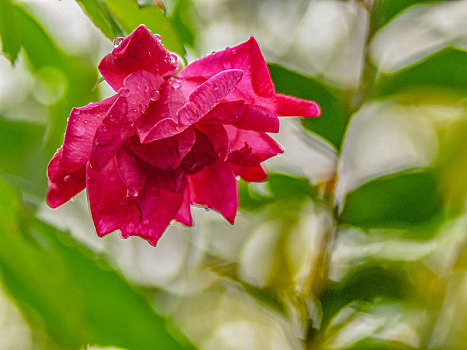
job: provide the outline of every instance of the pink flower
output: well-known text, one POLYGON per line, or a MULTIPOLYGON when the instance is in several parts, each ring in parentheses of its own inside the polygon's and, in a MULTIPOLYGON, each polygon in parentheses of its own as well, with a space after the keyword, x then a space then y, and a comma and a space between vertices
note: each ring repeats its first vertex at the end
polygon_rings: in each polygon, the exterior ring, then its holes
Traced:
POLYGON ((57 208, 86 187, 93 220, 99 237, 120 228, 123 238, 133 235, 141 236, 154 245, 173 219, 186 225, 192 225, 190 205, 200 205, 219 211, 229 222, 234 223, 238 205, 237 175, 248 181, 264 181, 268 175, 260 163, 284 150, 266 133, 279 131, 279 116, 293 116, 314 117, 321 113, 316 103, 276 93, 267 66, 256 42, 252 37, 245 43, 210 55, 195 61, 176 74, 178 67, 176 56, 165 49, 158 37, 141 25, 125 39, 117 38, 122 43, 100 61, 99 69, 105 79, 117 93, 110 98, 73 109, 70 115, 63 143, 51 160, 48 167, 49 187, 46 200, 51 207, 57 208))

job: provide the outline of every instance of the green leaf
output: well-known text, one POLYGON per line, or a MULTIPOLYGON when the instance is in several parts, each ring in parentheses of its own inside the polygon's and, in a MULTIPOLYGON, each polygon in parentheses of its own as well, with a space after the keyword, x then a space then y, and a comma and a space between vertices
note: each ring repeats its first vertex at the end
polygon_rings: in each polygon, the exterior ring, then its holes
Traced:
POLYGON ((189 46, 194 47, 196 38, 196 27, 194 23, 193 16, 193 5, 191 0, 176 0, 175 6, 170 17, 174 25, 182 40, 189 46))
POLYGON ((262 209, 267 206, 272 204, 277 203, 280 209, 284 209, 285 206, 300 207, 305 202, 316 197, 316 188, 312 186, 307 178, 303 177, 299 177, 287 174, 277 173, 269 173, 268 179, 266 184, 269 194, 262 194, 254 189, 254 185, 244 181, 239 181, 239 203, 240 209, 247 211, 256 211, 262 209))
POLYGON ((177 32, 174 28, 171 22, 158 6, 139 6, 136 0, 104 0, 107 6, 115 17, 123 29, 125 34, 129 34, 141 24, 143 24, 154 33, 161 35, 164 46, 169 50, 178 53, 183 57, 185 54, 185 49, 181 40, 177 32))
POLYGON ((41 186, 40 182, 44 180, 41 176, 37 176, 37 172, 44 169, 45 160, 37 156, 37 150, 41 148, 45 127, 41 125, 4 119, 0 116, 0 173, 9 177, 10 181, 16 184, 18 188, 34 191, 33 189, 41 186))
POLYGON ((366 183, 353 191, 347 194, 343 210, 340 214, 340 221, 344 223, 366 228, 389 227, 409 227, 415 224, 421 224, 428 221, 438 215, 442 209, 442 201, 435 175, 430 169, 415 171, 406 171, 383 176, 366 183))
POLYGON ((425 4, 439 2, 444 0, 379 0, 375 2, 372 17, 373 23, 376 29, 380 28, 396 16, 401 13, 409 7, 419 4, 425 4))
POLYGON ((16 193, 0 179, 0 276, 4 287, 11 296, 30 323, 46 332, 62 349, 78 349, 88 344, 111 345, 129 349, 192 349, 186 341, 179 343, 169 331, 166 321, 154 311, 146 299, 141 296, 135 289, 102 258, 71 239, 68 234, 61 232, 38 220, 22 205, 16 193))
POLYGON ((333 91, 332 89, 326 86, 314 78, 308 77, 287 69, 277 64, 271 63, 268 64, 277 92, 315 101, 318 103, 321 109, 321 116, 316 118, 303 118, 302 123, 305 128, 321 137, 339 150, 342 142, 343 137, 349 117, 349 113, 344 104, 333 91))
POLYGON ((414 350, 417 349, 401 342, 385 340, 368 339, 364 339, 356 344, 347 350, 414 350))
POLYGON ((316 197, 316 189, 312 186, 307 178, 303 177, 298 177, 287 174, 275 173, 270 173, 268 179, 267 184, 273 198, 278 201, 297 201, 316 197))
POLYGON ((123 31, 110 11, 104 1, 100 0, 76 0, 86 14, 93 22, 102 32, 106 37, 112 40, 119 36, 123 36, 123 31))
POLYGON ((406 270, 397 266, 384 267, 376 265, 367 265, 351 270, 341 282, 332 282, 319 298, 322 304, 323 316, 323 325, 328 324, 335 315, 345 306, 354 301, 358 301, 371 302, 379 298, 400 299, 406 298, 409 294, 411 289, 406 270))
POLYGON ((15 62, 20 50, 20 44, 19 33, 22 29, 18 26, 13 5, 10 0, 0 0, 0 35, 2 42, 2 52, 5 54, 12 64, 15 62))
POLYGON ((382 74, 377 80, 374 89, 372 93, 373 97, 381 97, 394 93, 420 91, 445 91, 463 94, 467 93, 467 52, 451 48, 447 48, 429 57, 415 65, 411 66, 393 74, 382 74))

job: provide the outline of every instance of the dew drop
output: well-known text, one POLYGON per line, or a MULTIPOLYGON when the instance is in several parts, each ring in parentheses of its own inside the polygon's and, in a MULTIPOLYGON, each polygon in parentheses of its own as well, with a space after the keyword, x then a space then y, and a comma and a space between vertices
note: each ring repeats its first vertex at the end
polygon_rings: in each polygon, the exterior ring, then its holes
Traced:
POLYGON ((75 203, 76 202, 76 198, 74 197, 73 196, 70 200, 71 203, 75 203))
POLYGON ((88 122, 88 120, 84 120, 84 124, 87 124, 88 122))
POLYGON ((236 49, 232 49, 231 53, 234 55, 238 54, 237 53, 237 50, 236 49))
POLYGON ((118 37, 114 39, 113 44, 114 48, 116 48, 120 45, 123 40, 123 37, 118 37))
POLYGON ((159 41, 161 41, 161 36, 158 34, 154 34, 154 37, 159 41))
POLYGON ((66 182, 69 181, 71 177, 71 175, 67 175, 62 179, 66 182))
POLYGON ((179 89, 181 86, 181 85, 180 81, 176 80, 175 79, 172 83, 173 88, 175 89, 179 89))
POLYGON ((218 91, 219 90, 219 86, 215 85, 213 88, 214 91, 218 91))
POLYGON ((178 222, 174 219, 173 218, 170 222, 171 227, 172 226, 175 226, 177 223, 178 222))
POLYGON ((241 179, 241 177, 237 175, 236 178, 237 181, 241 179))

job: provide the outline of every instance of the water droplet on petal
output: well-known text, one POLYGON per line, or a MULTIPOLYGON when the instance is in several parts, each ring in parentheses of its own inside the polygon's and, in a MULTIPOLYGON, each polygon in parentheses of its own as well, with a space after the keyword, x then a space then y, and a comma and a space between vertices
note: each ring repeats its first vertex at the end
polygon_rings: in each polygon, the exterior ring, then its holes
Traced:
POLYGON ((237 50, 236 49, 232 49, 231 53, 234 55, 238 54, 237 53, 237 50))
POLYGON ((70 200, 71 203, 75 203, 76 201, 75 197, 72 197, 70 200))
POLYGON ((175 226, 177 223, 178 222, 174 219, 173 218, 170 222, 171 227, 172 226, 175 226))
POLYGON ((159 41, 161 41, 161 36, 158 34, 154 34, 154 37, 159 41))
POLYGON ((214 91, 218 91, 219 90, 219 86, 215 85, 213 88, 214 91))
POLYGON ((88 120, 84 120, 84 124, 87 124, 88 122, 88 120))
POLYGON ((236 178, 237 181, 241 179, 241 177, 237 175, 236 178))
POLYGON ((124 38, 122 37, 118 37, 114 39, 113 44, 114 48, 116 48, 120 45, 124 38))
POLYGON ((174 80, 172 83, 173 88, 175 89, 179 89, 181 86, 181 84, 179 80, 174 80))

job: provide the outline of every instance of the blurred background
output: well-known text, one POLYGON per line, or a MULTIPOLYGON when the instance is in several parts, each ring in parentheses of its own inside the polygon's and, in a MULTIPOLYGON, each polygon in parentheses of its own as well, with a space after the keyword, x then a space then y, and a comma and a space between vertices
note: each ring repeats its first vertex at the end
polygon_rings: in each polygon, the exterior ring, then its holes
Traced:
POLYGON ((301 1, 257 0, 89 0, 0 0, 0 34, 3 54, 0 63, 0 349, 274 349, 464 349, 467 345, 467 1, 401 0, 348 1, 328 0, 301 1), (255 184, 240 183, 240 211, 233 227, 215 212, 193 208, 195 226, 171 225, 155 248, 139 238, 122 239, 117 231, 98 239, 91 219, 85 191, 58 209, 49 209, 44 200, 47 186, 46 169, 49 160, 62 141, 70 108, 84 105, 113 94, 106 82, 98 84, 97 66, 101 58, 113 49, 111 38, 131 32, 140 22, 161 35, 164 45, 188 61, 245 41, 253 34, 262 49, 278 92, 318 101, 323 111, 319 119, 282 118, 280 133, 274 136, 287 152, 265 163, 270 175, 268 182, 255 184))

